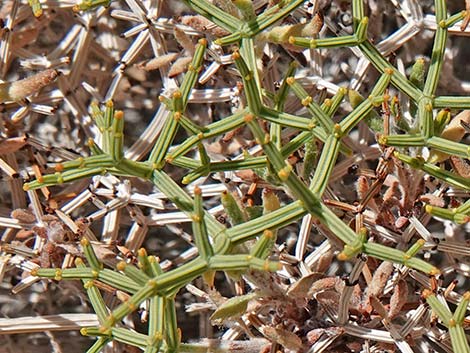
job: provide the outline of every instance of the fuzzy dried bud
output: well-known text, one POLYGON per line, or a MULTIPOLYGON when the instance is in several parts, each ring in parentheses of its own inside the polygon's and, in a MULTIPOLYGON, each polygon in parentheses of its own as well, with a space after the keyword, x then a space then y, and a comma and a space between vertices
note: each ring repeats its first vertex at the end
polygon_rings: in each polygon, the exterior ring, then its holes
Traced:
POLYGON ((30 77, 17 81, 4 83, 0 84, 0 103, 11 101, 19 101, 38 91, 42 88, 46 86, 55 81, 58 76, 58 71, 54 69, 49 69, 38 73, 30 77))
POLYGON ((191 57, 181 57, 175 61, 171 67, 168 74, 170 78, 172 78, 186 71, 192 59, 191 57))
POLYGON ((393 263, 386 261, 382 262, 374 273, 372 280, 368 288, 368 293, 367 293, 369 297, 373 296, 380 297, 385 286, 385 285, 389 278, 393 270, 393 263))
POLYGON ((408 293, 408 287, 406 281, 400 279, 394 289, 393 293, 390 299, 390 307, 389 314, 388 314, 390 318, 393 318, 399 314, 403 306, 407 301, 408 293))
POLYGON ((136 66, 146 71, 152 71, 160 68, 170 63, 178 58, 179 54, 177 53, 170 53, 140 63, 136 66))

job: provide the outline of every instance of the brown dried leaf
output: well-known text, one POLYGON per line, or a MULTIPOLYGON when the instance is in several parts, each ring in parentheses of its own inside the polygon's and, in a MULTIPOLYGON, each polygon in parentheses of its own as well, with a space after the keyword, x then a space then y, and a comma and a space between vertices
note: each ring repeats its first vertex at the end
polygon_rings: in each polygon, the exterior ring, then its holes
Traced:
POLYGON ((319 259, 314 265, 313 270, 317 272, 323 273, 327 271, 331 265, 332 261, 334 257, 334 253, 331 249, 321 255, 319 259))
MULTIPOLYGON (((467 132, 464 126, 470 124, 470 110, 464 110, 456 115, 445 128, 442 133, 441 137, 448 140, 457 142, 461 140, 467 132)), ((449 158, 449 154, 439 151, 432 150, 428 160, 434 163, 443 162, 449 158)))
POLYGON ((262 326, 260 329, 263 335, 270 340, 278 343, 287 349, 297 351, 302 348, 302 341, 298 336, 291 332, 282 328, 276 328, 268 326, 262 326))
POLYGON ((455 172, 461 176, 468 178, 470 177, 470 166, 467 160, 465 160, 456 156, 450 156, 450 161, 455 172))
POLYGON ((341 292, 344 286, 343 282, 340 278, 336 277, 326 277, 328 278, 323 278, 318 280, 314 282, 309 291, 309 298, 313 295, 322 291, 331 290, 336 290, 337 292, 341 292))
POLYGON ((339 292, 331 290, 327 290, 316 294, 315 299, 323 306, 336 309, 338 308, 340 300, 340 296, 339 292))
POLYGON ((309 291, 313 284, 313 283, 317 281, 323 277, 323 275, 319 273, 311 273, 305 276, 304 276, 299 280, 292 285, 287 292, 287 296, 294 299, 303 299, 307 297, 309 291))
POLYGON ((18 220, 23 223, 34 223, 36 222, 36 218, 32 212, 28 210, 24 209, 16 209, 11 212, 11 217, 18 220))

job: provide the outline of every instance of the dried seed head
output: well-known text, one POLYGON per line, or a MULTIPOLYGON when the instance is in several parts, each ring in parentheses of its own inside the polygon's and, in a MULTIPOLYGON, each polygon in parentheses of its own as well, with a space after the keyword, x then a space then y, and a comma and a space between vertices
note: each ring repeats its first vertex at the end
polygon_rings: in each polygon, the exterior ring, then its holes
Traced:
POLYGON ((367 194, 367 192, 369 189, 369 184, 367 178, 364 176, 359 176, 358 180, 357 181, 357 192, 360 199, 364 199, 367 194))
POLYGON ((390 299, 390 309, 388 314, 391 319, 399 314, 403 306, 407 302, 408 292, 408 287, 406 281, 400 279, 394 288, 393 294, 390 299))
POLYGON ((54 69, 49 69, 38 73, 30 77, 17 81, 0 84, 0 102, 13 101, 19 101, 34 93, 38 91, 42 88, 46 86, 55 81, 58 76, 58 71, 54 69))
POLYGON ((172 78, 186 71, 192 59, 191 57, 182 57, 180 58, 174 62, 170 69, 168 74, 170 78, 172 78))
POLYGON ((150 71, 158 69, 170 63, 178 58, 179 54, 177 53, 170 53, 140 63, 136 66, 146 71, 150 71))
POLYGON ((193 55, 195 46, 192 40, 191 39, 184 31, 177 27, 175 27, 174 30, 174 34, 175 38, 180 45, 182 46, 185 51, 191 55, 193 55))
POLYGON ((387 281, 392 273, 393 269, 393 263, 386 261, 382 262, 374 273, 372 280, 368 288, 368 292, 367 293, 369 297, 373 296, 380 297, 387 281))

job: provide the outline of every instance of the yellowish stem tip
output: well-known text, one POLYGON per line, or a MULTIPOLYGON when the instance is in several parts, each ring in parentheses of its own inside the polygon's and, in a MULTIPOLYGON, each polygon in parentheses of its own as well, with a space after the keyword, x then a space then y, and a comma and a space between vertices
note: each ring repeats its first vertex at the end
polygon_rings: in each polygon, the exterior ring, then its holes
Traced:
POLYGON ((239 51, 237 50, 233 52, 232 55, 232 59, 235 60, 239 60, 241 56, 240 55, 239 51))
POLYGON ((422 293, 422 296, 425 300, 426 299, 430 296, 434 295, 434 293, 429 289, 424 289, 422 293))
POLYGON ((450 318, 452 319, 449 319, 448 326, 451 327, 455 327, 457 324, 456 320, 454 318, 450 318))
POLYGON ((147 255, 146 249, 144 248, 139 248, 137 252, 138 256, 142 257, 146 257, 147 255))
POLYGON ((469 301, 470 301, 470 292, 468 291, 463 294, 463 299, 469 301))
POLYGON ((267 144, 271 141, 269 133, 266 133, 264 137, 264 139, 263 144, 267 144))
POLYGON ((348 256, 342 252, 337 255, 337 259, 340 261, 344 261, 348 260, 348 256))
POLYGON ((423 239, 419 239, 418 241, 417 239, 417 243, 419 246, 423 246, 424 245, 426 241, 423 239))
POLYGON ((128 264, 124 261, 121 261, 116 265, 116 269, 119 271, 124 271, 127 265, 128 264))
POLYGON ((272 239, 274 235, 274 234, 271 230, 267 229, 263 231, 263 236, 264 236, 269 239, 272 239))
POLYGON ((182 115, 181 112, 177 111, 175 112, 174 112, 173 116, 176 121, 179 121, 180 120, 182 115))
POLYGON ((301 100, 301 104, 304 106, 307 106, 312 103, 313 99, 311 96, 309 96, 305 97, 305 98, 301 100))
POLYGON ((122 120, 124 116, 124 112, 120 110, 119 110, 115 112, 114 117, 114 118, 120 120, 121 118, 122 120))
POLYGON ((199 186, 195 186, 194 189, 194 194, 197 195, 201 195, 202 193, 202 191, 200 187, 199 186))
POLYGON ((294 84, 295 80, 295 78, 293 77, 289 77, 286 79, 286 83, 289 85, 290 85, 294 84))
POLYGON ((388 140, 387 136, 383 135, 379 135, 378 138, 378 143, 381 145, 386 145, 388 141, 388 140))
MULTIPOLYGON (((110 334, 110 329, 109 327, 105 325, 106 326, 101 326, 99 329, 99 331, 103 334, 110 334)), ((109 320, 109 317, 108 318, 109 320)))
POLYGON ((57 172, 61 172, 65 169, 64 168, 63 164, 59 163, 57 163, 54 168, 55 171, 57 172))
POLYGON ((90 244, 89 240, 87 238, 83 238, 80 240, 80 244, 83 246, 89 246, 90 244))
POLYGON ((252 121, 253 121, 254 117, 254 115, 252 114, 246 114, 244 117, 244 121, 248 123, 252 121))
POLYGON ((178 90, 176 91, 172 94, 172 96, 174 99, 178 99, 182 97, 182 92, 178 90))
POLYGON ((283 168, 278 172, 278 176, 282 181, 286 181, 289 177, 290 174, 292 170, 292 165, 291 167, 290 165, 283 168))
POLYGON ((388 67, 384 69, 384 72, 388 75, 393 75, 394 71, 392 68, 388 67))
POLYGON ((23 184, 23 190, 26 191, 30 190, 30 188, 28 184, 23 184))
POLYGON ((207 46, 208 42, 207 41, 205 38, 202 38, 198 40, 198 42, 200 45, 207 46))
POLYGON ((126 302, 126 306, 132 311, 134 311, 138 308, 137 307, 134 303, 130 302, 126 302))
POLYGON ((441 274, 441 272, 438 268, 434 267, 430 270, 429 275, 435 276, 441 274))
POLYGON ((76 258, 74 262, 75 266, 77 266, 77 267, 84 264, 83 260, 80 258, 76 258))
POLYGON ((109 100, 105 103, 107 109, 108 108, 113 108, 114 106, 114 104, 112 100, 109 100))

